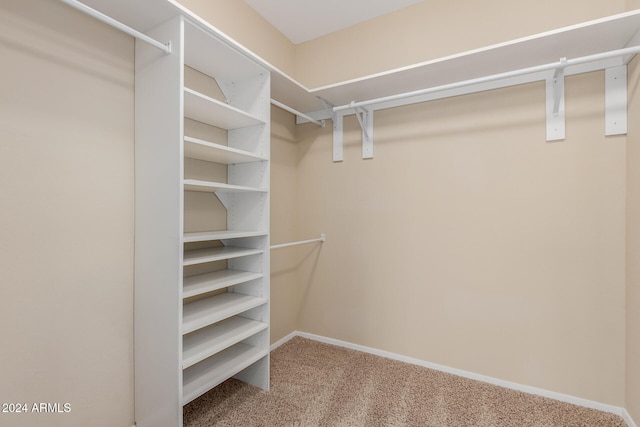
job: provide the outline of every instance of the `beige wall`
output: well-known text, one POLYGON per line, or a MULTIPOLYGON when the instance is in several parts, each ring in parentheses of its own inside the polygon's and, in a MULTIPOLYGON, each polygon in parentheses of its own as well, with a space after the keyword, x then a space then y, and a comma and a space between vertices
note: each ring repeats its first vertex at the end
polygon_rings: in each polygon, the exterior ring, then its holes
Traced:
POLYGON ((0 56, 2 60, 2 78, 0 82, 0 180, 2 192, 0 199, 0 324, 4 325, 0 354, 0 402, 33 403, 70 403, 72 412, 65 414, 0 414, 0 425, 23 426, 131 426, 133 422, 133 173, 133 42, 128 36, 104 26, 58 2, 45 0, 7 0, 0 2, 0 56))
MULTIPOLYGON (((298 203, 297 196, 297 158, 298 148, 295 138, 295 121, 292 115, 276 107, 272 107, 271 112, 271 220, 271 244, 285 243, 297 240, 298 203)), ((295 250, 289 249, 272 250, 271 259, 271 343, 279 340, 297 329, 297 324, 299 289, 297 278, 297 263, 295 250)))
POLYGON ((595 73, 567 79, 567 140, 555 143, 545 143, 544 84, 534 84, 401 108, 375 112, 375 159, 360 159, 360 130, 353 117, 345 122, 345 162, 331 162, 331 130, 305 125, 298 128, 299 152, 298 191, 301 235, 312 235, 322 229, 328 238, 317 259, 310 259, 299 272, 304 295, 298 326, 301 330, 515 382, 624 407, 625 203, 625 137, 603 137, 603 73, 595 73))
POLYGON ((239 0, 179 0, 177 1, 252 51, 277 68, 288 74, 293 75, 294 71, 295 47, 290 41, 243 1, 239 0))
POLYGON ((309 87, 316 87, 416 63, 537 33, 625 11, 625 0, 593 0, 589 1, 571 0, 561 1, 551 0, 529 1, 496 0, 486 1, 469 0, 449 1, 437 0, 423 2, 396 12, 296 46, 296 60, 295 77, 309 87))
POLYGON ((640 278, 640 145, 640 127, 637 120, 640 115, 640 60, 636 58, 629 68, 629 129, 627 151, 627 259, 626 331, 626 407, 636 424, 640 423, 640 278))
MULTIPOLYGON (((629 67, 629 128, 627 152, 627 258, 626 328, 626 407, 636 424, 640 424, 640 366, 638 362, 640 358, 640 223, 640 170, 640 129, 637 119, 640 115, 640 60, 636 58, 629 67)), ((640 0, 627 0, 628 10, 640 9, 640 0)))

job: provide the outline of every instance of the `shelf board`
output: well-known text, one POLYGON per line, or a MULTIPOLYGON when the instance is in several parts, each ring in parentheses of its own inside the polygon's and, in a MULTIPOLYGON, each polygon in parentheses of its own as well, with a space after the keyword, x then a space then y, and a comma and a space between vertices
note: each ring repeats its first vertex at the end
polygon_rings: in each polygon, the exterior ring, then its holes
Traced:
POLYGON ((255 62, 270 72, 272 85, 271 96, 275 99, 303 112, 311 112, 324 109, 317 96, 321 96, 332 104, 337 105, 425 88, 425 82, 432 86, 468 78, 557 61, 562 57, 570 58, 626 47, 640 28, 640 10, 635 10, 573 25, 485 47, 422 62, 346 81, 310 89, 237 42, 175 0, 147 0, 135 2, 128 0, 82 0, 88 5, 134 28, 144 32, 178 15, 183 15, 189 23, 205 30, 212 39, 227 45, 230 50, 255 62), (437 72, 443 72, 445 77, 437 76, 437 72), (436 75, 436 81, 429 80, 436 75))
POLYGON ((258 125, 265 124, 265 122, 252 115, 224 103, 220 101, 193 90, 185 87, 184 90, 184 113, 185 117, 223 129, 229 130, 258 125))
POLYGON ((242 150, 191 137, 185 135, 184 140, 184 153, 185 157, 195 159, 216 163, 230 165, 235 164, 265 161, 269 158, 261 156, 242 150))
POLYGON ((213 291, 263 278, 263 274, 234 270, 225 269, 209 273, 184 278, 183 283, 183 298, 187 298, 213 291))
POLYGON ((200 264, 209 262, 220 261, 242 257, 261 254, 264 253, 262 249, 230 247, 216 247, 214 248, 196 249, 184 251, 183 264, 184 266, 200 264))
POLYGON ((183 406, 204 393, 268 355, 268 350, 257 348, 242 343, 238 343, 227 349, 194 365, 189 368, 184 370, 183 377, 183 406))
POLYGON ((235 316, 221 322, 194 332, 183 337, 183 358, 182 358, 183 370, 231 346, 268 328, 268 324, 257 321, 241 317, 235 316))
POLYGON ((183 312, 183 320, 182 333, 186 334, 221 321, 228 318, 243 312, 267 303, 266 299, 254 296, 235 293, 223 293, 195 301, 184 305, 183 312))
MULTIPOLYGON (((629 43, 640 28, 640 10, 629 12, 590 21, 471 50, 341 82, 311 89, 310 93, 328 100, 335 105, 343 105, 351 102, 373 99, 477 78, 559 61, 563 57, 570 59, 628 47, 629 43)), ((624 60, 607 60, 598 65, 596 69, 623 64, 624 60)), ((565 75, 582 72, 585 67, 578 66, 565 69, 565 75)))
POLYGON ((222 183, 191 179, 184 179, 184 191, 206 192, 211 193, 224 192, 231 193, 246 192, 265 193, 269 190, 265 188, 235 185, 231 184, 222 183))
POLYGON ((222 230, 220 231, 190 232, 184 234, 183 242, 187 243, 220 240, 241 238, 266 236, 269 232, 263 231, 228 230, 222 230))

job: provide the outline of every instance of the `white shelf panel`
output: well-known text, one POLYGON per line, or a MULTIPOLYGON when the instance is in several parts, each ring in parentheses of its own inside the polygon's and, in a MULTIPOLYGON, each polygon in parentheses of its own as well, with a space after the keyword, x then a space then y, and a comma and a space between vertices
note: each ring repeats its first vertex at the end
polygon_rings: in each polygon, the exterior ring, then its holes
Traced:
POLYGON ((261 156, 242 150, 191 137, 185 135, 184 140, 184 153, 185 157, 195 159, 216 163, 229 165, 234 164, 256 162, 269 160, 268 158, 261 156))
POLYGON ((183 370, 229 347, 266 329, 268 324, 241 317, 235 316, 221 322, 194 332, 183 337, 183 370))
POLYGON ((183 406, 204 393, 268 355, 267 350, 249 346, 243 343, 239 343, 185 370, 183 374, 183 406))
POLYGON ((183 264, 185 266, 225 260, 254 255, 262 254, 264 250, 260 249, 247 248, 229 247, 217 247, 213 248, 197 249, 184 251, 183 264))
POLYGON ((236 315, 243 312, 267 303, 266 299, 254 296, 235 293, 224 293, 201 299, 184 305, 183 312, 183 320, 182 333, 186 334, 236 315))
POLYGON ((209 273, 184 278, 183 283, 183 298, 187 298, 213 291, 263 278, 263 274, 241 271, 225 269, 209 273))
POLYGON ((316 95, 321 96, 335 105, 345 104, 352 101, 374 98, 421 89, 467 78, 556 61, 563 57, 583 56, 625 47, 640 28, 640 9, 574 25, 498 44, 423 62, 309 90, 303 85, 259 56, 250 51, 174 0, 149 0, 134 2, 127 0, 83 0, 86 4, 134 28, 144 31, 162 23, 179 14, 210 32, 212 38, 223 41, 234 51, 255 61, 270 72, 272 84, 271 97, 303 112, 317 111, 323 108, 316 95), (437 70, 451 76, 444 78, 437 76, 437 70), (436 81, 429 80, 435 76, 436 81))
POLYGON ((225 192, 231 193, 248 192, 265 193, 269 190, 265 188, 256 187, 242 186, 230 184, 191 179, 184 179, 184 187, 185 191, 208 192, 208 193, 225 192))
POLYGON ((249 114, 215 99, 193 90, 185 87, 184 90, 184 113, 185 117, 223 129, 229 130, 258 125, 265 124, 265 122, 249 114))
POLYGON ((224 230, 220 231, 191 232, 184 234, 184 242, 187 243, 208 241, 230 239, 265 236, 269 233, 265 231, 254 231, 232 230, 224 230))
MULTIPOLYGON (((343 105, 355 101, 368 100, 442 85, 559 61, 563 57, 571 59, 626 47, 629 42, 640 28, 640 10, 634 11, 599 19, 472 50, 338 83, 311 89, 311 94, 327 99, 335 105, 343 105)), ((571 74, 572 69, 567 69, 565 75, 571 74)), ((602 65, 612 66, 611 61, 602 65)))

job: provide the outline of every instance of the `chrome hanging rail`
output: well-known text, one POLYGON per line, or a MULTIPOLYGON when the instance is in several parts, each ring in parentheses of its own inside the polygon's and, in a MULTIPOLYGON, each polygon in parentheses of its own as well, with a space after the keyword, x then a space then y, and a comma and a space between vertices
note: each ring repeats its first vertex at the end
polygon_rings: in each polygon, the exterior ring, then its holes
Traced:
POLYGON ((630 47, 572 59, 567 59, 563 58, 556 62, 516 70, 457 82, 414 91, 357 102, 354 101, 348 104, 333 107, 334 112, 347 110, 409 98, 432 93, 485 83, 546 71, 562 69, 572 66, 640 53, 640 46, 630 47))
POLYGON ((271 250, 289 247, 308 244, 318 242, 323 242, 327 239, 326 238, 325 234, 321 234, 319 238, 307 240, 288 243, 273 245, 270 248, 271 250))
POLYGON ((123 32, 152 45, 153 46, 163 51, 167 54, 171 54, 171 43, 170 41, 164 44, 108 16, 82 3, 75 0, 60 0, 64 3, 117 29, 123 32))
POLYGON ((324 120, 320 121, 314 119, 309 116, 294 109, 274 99, 271 99, 271 104, 272 104, 293 114, 303 118, 319 126, 323 127, 326 125, 325 124, 324 120))

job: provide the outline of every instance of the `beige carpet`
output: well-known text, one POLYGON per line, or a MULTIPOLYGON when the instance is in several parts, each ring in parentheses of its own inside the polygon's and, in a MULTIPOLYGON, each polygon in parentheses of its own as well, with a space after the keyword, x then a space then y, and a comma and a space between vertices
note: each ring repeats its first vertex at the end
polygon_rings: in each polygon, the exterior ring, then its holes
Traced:
POLYGON ((184 408, 184 426, 192 427, 217 426, 406 426, 497 427, 501 426, 572 427, 626 427, 624 421, 618 416, 499 387, 441 372, 297 337, 271 352, 271 391, 267 393, 235 380, 230 380, 192 402, 184 408))

